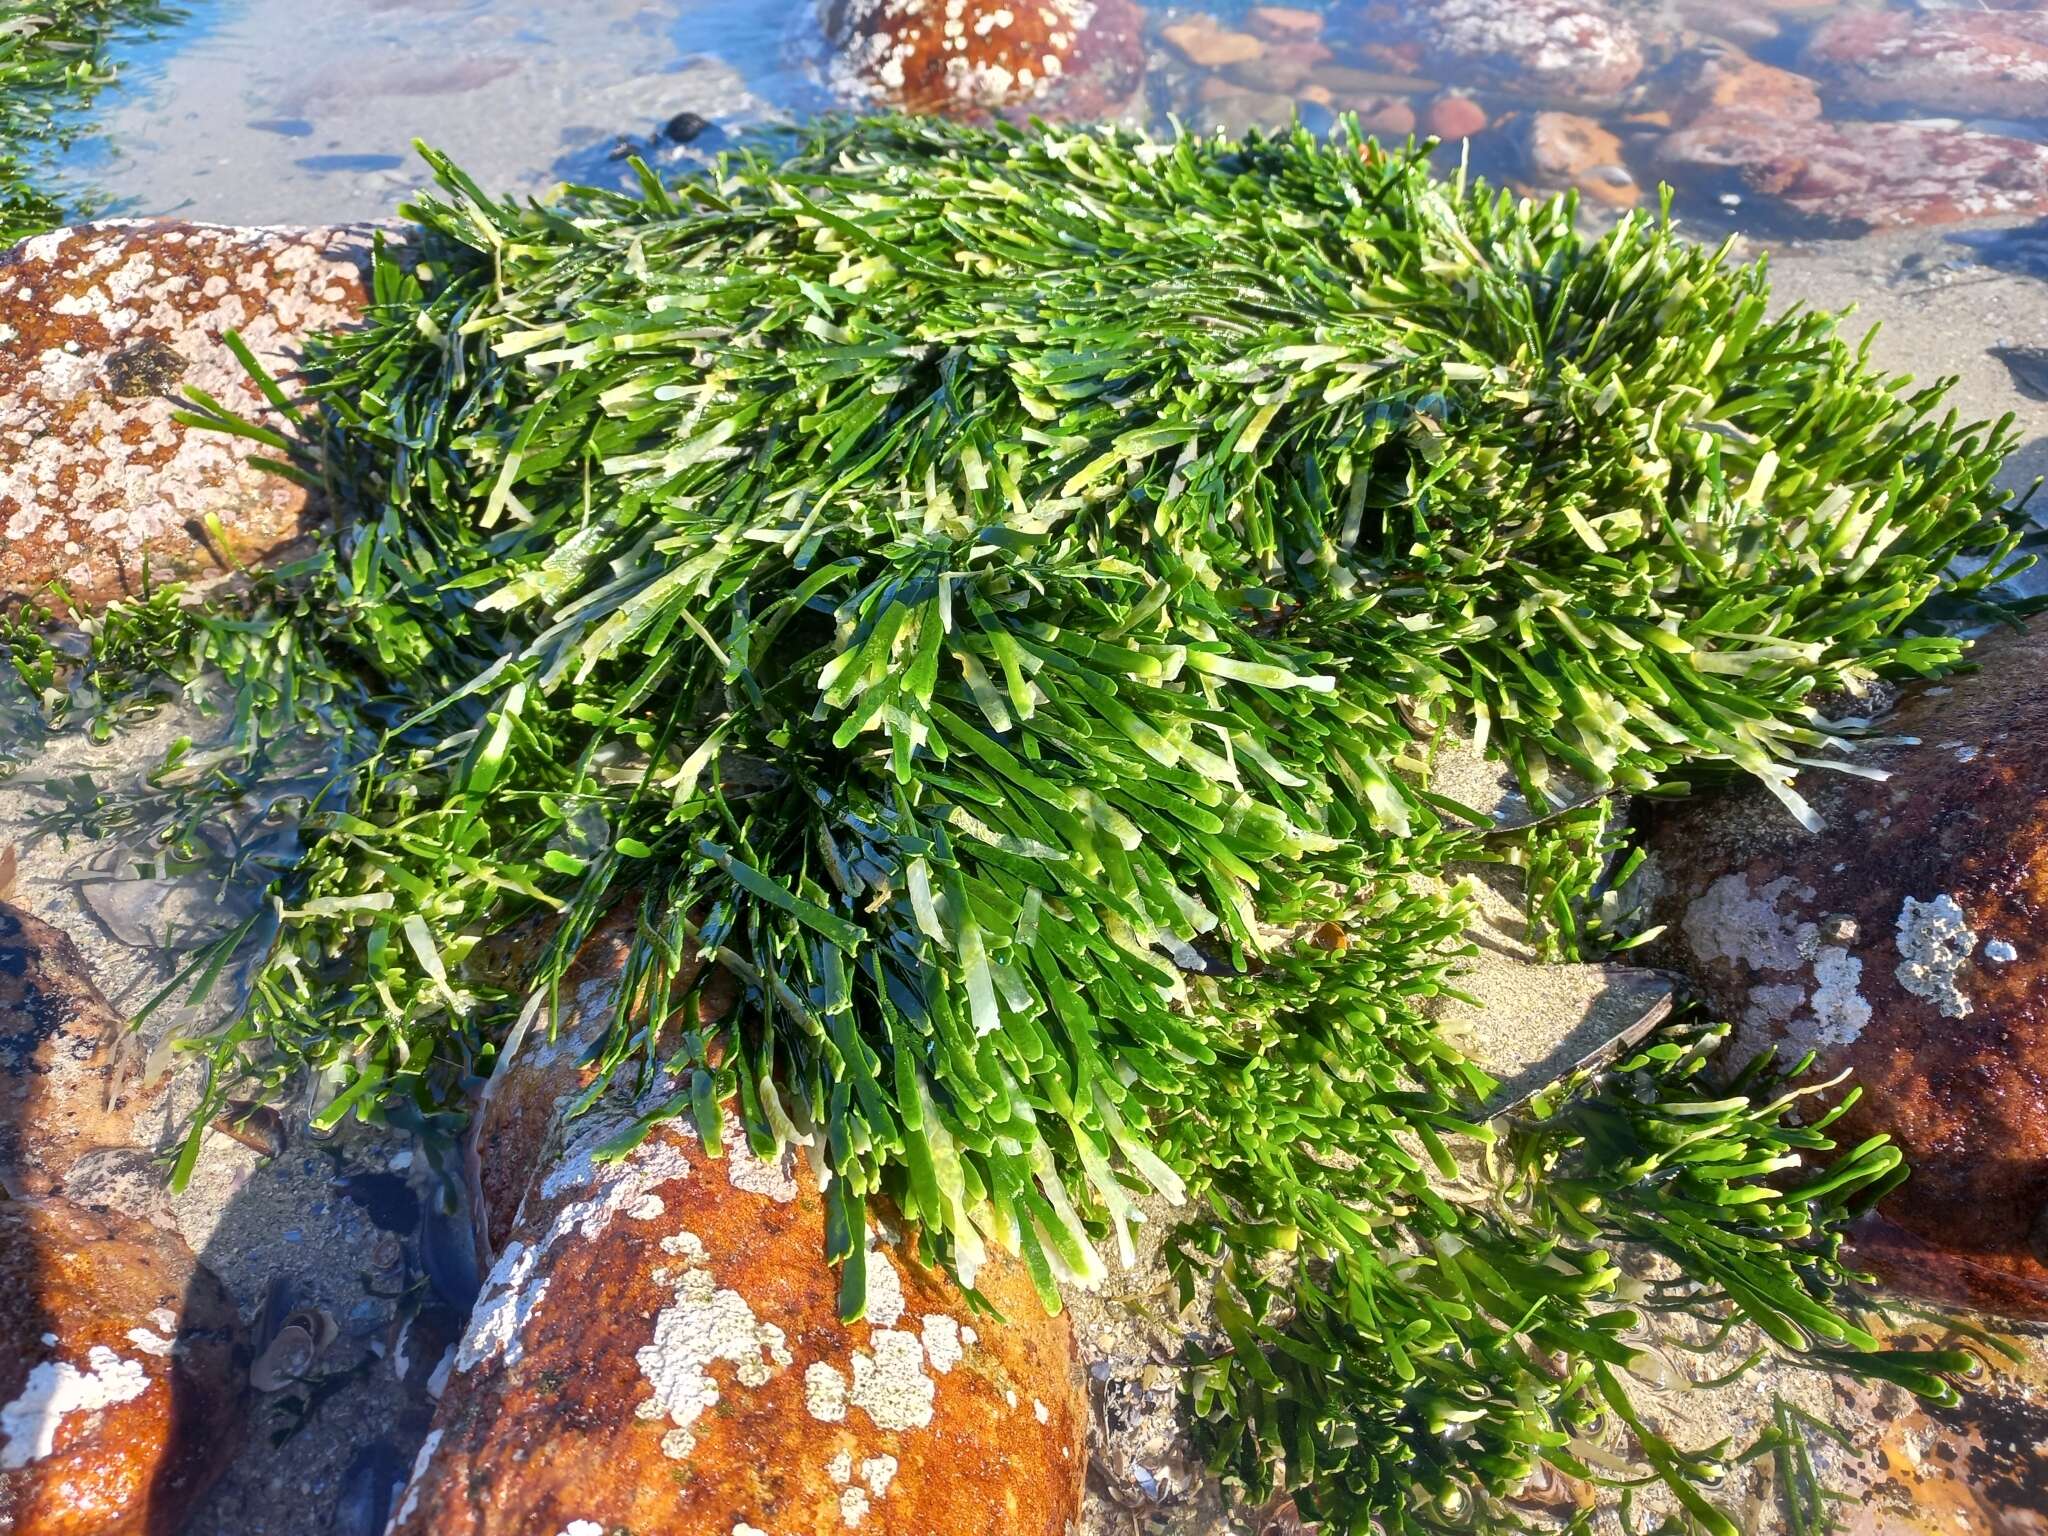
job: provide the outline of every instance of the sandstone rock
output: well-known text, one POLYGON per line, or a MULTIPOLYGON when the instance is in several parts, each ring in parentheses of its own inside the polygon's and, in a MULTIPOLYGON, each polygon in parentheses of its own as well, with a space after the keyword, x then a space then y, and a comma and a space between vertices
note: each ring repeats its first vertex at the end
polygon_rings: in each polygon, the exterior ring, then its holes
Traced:
POLYGON ((2048 210, 2048 145, 1968 130, 1948 121, 1805 123, 1748 111, 1710 112, 1661 140, 1655 153, 1663 170, 1677 178, 1706 167, 1731 170, 1749 191, 1774 198, 1793 211, 1831 224, 1885 228, 1933 225, 2048 210))
POLYGON ((1528 94, 1586 98, 1611 96, 1633 82, 1644 66, 1642 43, 1632 23, 1597 0, 1422 0, 1411 21, 1422 45, 1424 58, 1458 79, 1479 77, 1505 89, 1528 94))
POLYGON ((1143 75, 1142 15, 1130 0, 833 0, 825 10, 825 32, 834 54, 827 71, 834 88, 847 97, 911 111, 970 116, 1017 108, 1078 119, 1109 115, 1134 93, 1143 75))
POLYGON ((1741 789, 1688 803, 1657 818, 1650 833, 1652 920, 1670 924, 1651 957, 1684 970, 1738 1030, 1738 1052, 1818 1050, 1822 1074, 1850 1071, 1865 1093, 1840 1128, 1847 1142, 1881 1131, 1895 1137, 1915 1171, 1862 1236, 1857 1255, 1901 1287, 2016 1317, 2048 1318, 2048 904, 2048 624, 1985 643, 1977 654, 1984 671, 1913 695, 1884 729, 1920 744, 1867 749, 1858 758, 1891 774, 1885 782, 1813 770, 1799 785, 1827 824, 1822 834, 1803 832, 1763 790, 1741 789))
POLYGON ((563 1156, 527 1195, 458 1350, 439 1409, 393 1524, 394 1536, 489 1536, 590 1529, 653 1536, 858 1530, 865 1536, 1063 1536, 1080 1509, 1086 1411, 1066 1320, 1048 1318, 1018 1264, 990 1263, 976 1282, 1001 1319, 971 1313, 961 1291, 915 1262, 906 1246, 870 1238, 866 1320, 839 1323, 836 1273, 822 1260, 826 1211, 808 1163, 794 1153, 764 1164, 730 1133, 723 1157, 714 1161, 681 1122, 665 1122, 623 1159, 600 1163, 592 1155, 631 1120, 601 1107, 570 1127, 563 1156))
POLYGON ((176 1236, 123 1216, 53 1200, 0 1202, 0 1528, 27 1536, 161 1536, 182 1529, 185 1514, 226 1464, 238 1441, 247 1363, 238 1317, 226 1293, 176 1236))
POLYGON ((1571 185, 1596 202, 1613 207, 1633 207, 1642 193, 1624 162, 1619 139, 1593 119, 1563 112, 1545 111, 1530 115, 1525 131, 1524 151, 1532 173, 1547 185, 1571 185))
POLYGON ((363 228, 240 229, 163 220, 85 224, 34 237, 0 255, 0 599, 38 592, 54 579, 87 609, 141 588, 145 566, 155 580, 202 578, 266 557, 311 530, 322 514, 303 489, 250 463, 267 450, 248 440, 173 422, 185 386, 198 386, 241 414, 275 423, 277 417, 220 338, 236 329, 267 368, 289 384, 302 336, 346 324, 361 312, 371 234, 363 228))
POLYGON ((57 928, 0 901, 0 1189, 16 1200, 65 1192, 78 1196, 85 1181, 100 1187, 94 1203, 115 1203, 135 1213, 160 1193, 161 1177, 134 1146, 137 1117, 162 1097, 162 1086, 143 1087, 140 1054, 124 1022, 102 999, 78 946, 57 928), (129 1195, 109 1200, 106 1187, 111 1178, 133 1172, 129 1195))
POLYGON ((1215 68, 1258 58, 1265 47, 1259 38, 1249 33, 1223 29, 1215 18, 1206 14, 1199 14, 1186 20, 1170 24, 1161 29, 1161 37, 1189 62, 1204 68, 1215 68))
POLYGON ((1828 77, 1848 98, 1870 106, 1903 106, 1977 116, 2030 117, 2048 115, 2048 12, 2037 8, 1993 11, 1973 7, 1917 11, 1846 9, 1822 24, 1810 38, 1802 59, 1806 68, 1828 77))
POLYGON ((1453 93, 1440 96, 1429 104, 1424 119, 1427 132, 1447 142, 1454 142, 1475 136, 1486 128, 1488 120, 1485 110, 1471 97, 1453 93))

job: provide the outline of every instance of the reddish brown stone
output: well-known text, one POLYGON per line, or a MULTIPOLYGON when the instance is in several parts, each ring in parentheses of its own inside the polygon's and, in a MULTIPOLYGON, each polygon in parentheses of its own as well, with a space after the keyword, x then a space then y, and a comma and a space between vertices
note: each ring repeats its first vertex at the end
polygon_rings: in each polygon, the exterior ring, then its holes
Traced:
POLYGON ((75 943, 59 929, 0 901, 0 1189, 15 1199, 44 1196, 63 1191, 85 1163, 108 1156, 131 1158, 137 1117, 162 1096, 162 1086, 144 1088, 140 1076, 141 1058, 123 1021, 103 1000, 75 943))
POLYGON ((0 1201, 0 1529, 26 1536, 172 1536, 238 1444, 248 1363, 235 1307, 178 1237, 118 1214, 53 1201, 0 1201))
POLYGON ((1714 113, 1738 112, 1796 123, 1820 118, 1822 110, 1817 84, 1807 77, 1762 63, 1734 51, 1701 51, 1685 63, 1677 115, 1681 122, 1714 113))
POLYGON ((348 322, 361 312, 370 235, 362 229, 240 229, 166 221, 90 223, 37 236, 0 255, 0 599, 38 593, 57 580, 86 609, 140 590, 146 568, 154 580, 205 578, 269 556, 309 530, 320 518, 301 488, 250 463, 268 450, 245 438, 180 426, 171 418, 193 385, 245 416, 282 425, 221 338, 237 329, 262 363, 289 383, 301 336, 348 322))
POLYGON ((826 1211, 807 1163, 793 1153, 777 1165, 759 1162, 729 1138, 725 1157, 713 1161, 680 1122, 664 1123, 623 1160, 598 1162, 592 1154, 631 1120, 602 1106, 571 1127, 562 1158, 528 1193, 461 1343, 432 1429, 398 1509, 393 1536, 514 1536, 591 1529, 648 1536, 859 1531, 865 1536, 1063 1536, 1079 1513, 1086 1413, 1066 1320, 1049 1318, 1017 1264, 989 1263, 977 1286, 1002 1319, 972 1313, 958 1288, 914 1262, 906 1246, 881 1243, 869 1251, 867 1320, 847 1326, 838 1320, 836 1274, 822 1259, 826 1211))
POLYGON ((1738 1031, 1738 1052, 1818 1050, 1820 1073, 1850 1072, 1864 1094, 1840 1127, 1845 1141, 1884 1131, 1898 1141, 1914 1172, 1863 1234, 1858 1256, 1903 1288, 2017 1317, 2048 1319, 2048 624, 1985 643, 1977 654, 1983 672, 1916 693, 1886 725, 1886 734, 1917 738, 1919 745, 1866 749, 1857 759, 1890 774, 1885 782, 1814 770, 1799 785, 1826 823, 1823 833, 1805 833, 1759 788, 1700 798, 1657 818, 1650 833, 1654 919, 1669 924, 1655 957, 1685 971, 1738 1031))
POLYGON ((1488 126, 1488 118, 1484 108, 1470 97, 1453 93, 1440 96, 1429 104, 1424 121, 1427 131, 1432 135, 1449 143, 1476 136, 1488 126))
POLYGON ((970 116, 1017 108, 1073 119, 1107 115, 1132 96, 1143 76, 1142 16, 1132 0, 832 0, 825 13, 825 33, 834 53, 828 72, 833 85, 845 96, 917 112, 970 116))
POLYGON ((1793 120, 1751 111, 1709 112, 1658 143, 1659 164, 1678 177, 1703 167, 1732 169, 1750 192, 1774 198, 1796 212, 1834 224, 1882 228, 1933 225, 2048 210, 2048 146, 1964 129, 1941 121, 1832 123, 1793 120))
POLYGON ((1921 11, 1845 9, 1816 29, 1802 57, 1805 68, 1824 75, 1848 98, 1870 106, 1903 106, 1973 115, 2024 117, 2048 115, 2048 13, 2038 9, 1988 10, 1972 7, 1921 11))

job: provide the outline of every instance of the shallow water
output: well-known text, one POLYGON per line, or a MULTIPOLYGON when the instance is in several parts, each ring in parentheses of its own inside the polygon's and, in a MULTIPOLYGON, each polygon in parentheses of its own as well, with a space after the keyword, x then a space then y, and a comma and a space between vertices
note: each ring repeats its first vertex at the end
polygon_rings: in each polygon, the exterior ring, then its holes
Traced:
MULTIPOLYGON (((95 186, 118 212, 237 222, 310 222, 388 216, 421 176, 415 137, 445 149, 488 187, 534 193, 561 179, 617 179, 627 148, 683 164, 754 124, 802 119, 837 104, 826 84, 825 47, 812 0, 188 0, 184 24, 123 51, 123 78, 65 168, 95 186), (663 135, 663 125, 688 112, 711 125, 684 150, 663 135)), ((2048 33, 2039 60, 1985 75, 1981 101, 1956 101, 1953 80, 1886 94, 1806 54, 1815 29, 1859 10, 1854 0, 1604 0, 1604 11, 1639 43, 1643 68, 1624 88, 1608 90, 1491 61, 1463 63, 1400 43, 1404 25, 1431 6, 1484 10, 1496 0, 1331 0, 1318 7, 1320 42, 1267 28, 1255 59, 1174 39, 1188 21, 1242 39, 1256 32, 1249 0, 1218 0, 1208 12, 1185 5, 1147 5, 1145 81, 1125 115, 1151 125, 1269 126, 1298 110, 1313 128, 1350 108, 1386 136, 1483 125, 1468 144, 1474 167, 1521 186, 1578 184, 1596 213, 1652 200, 1660 178, 1678 183, 1680 210, 1705 232, 1849 234, 1897 188, 1863 188, 1858 176, 1901 175, 1898 145, 1861 141, 1808 168, 1817 136, 1905 118, 1941 117, 1978 169, 1940 173, 1973 215, 2048 212, 2047 138, 2048 87, 2026 84, 2035 62, 2048 80, 2048 33), (1824 118, 1767 118, 1736 165, 1674 164, 1668 136, 1701 118, 1700 61, 1745 56, 1815 78, 1824 118), (1561 107, 1583 125, 1561 151, 1535 144, 1535 117, 1561 107)), ((1939 20, 1939 0, 1891 0, 1861 7, 1939 20)), ((1497 0, 1509 26, 1563 0, 1497 0)), ((1786 110, 1746 84, 1733 93, 1738 110, 1786 110)))

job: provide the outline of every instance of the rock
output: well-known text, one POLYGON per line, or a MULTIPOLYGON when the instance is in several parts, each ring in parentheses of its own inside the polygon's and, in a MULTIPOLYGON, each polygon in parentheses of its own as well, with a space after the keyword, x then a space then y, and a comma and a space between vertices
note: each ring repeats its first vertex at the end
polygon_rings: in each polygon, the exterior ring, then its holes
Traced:
POLYGON ((1522 147, 1532 173, 1548 185, 1571 185, 1590 198, 1609 207, 1633 207, 1642 192, 1624 163, 1619 139, 1593 119, 1563 112, 1545 111, 1529 115, 1522 147))
POLYGON ((1817 28, 1802 55, 1803 67, 1827 77, 1847 98, 1868 106, 1902 106, 1975 115, 2032 117, 2048 115, 2048 10, 1991 10, 1973 8, 1913 11, 1844 9, 1817 28))
POLYGON ((186 387, 197 386, 246 416, 281 424, 221 337, 237 329, 261 362, 289 386, 303 335, 348 324, 361 312, 371 235, 367 228, 241 229, 164 220, 89 223, 31 238, 0 255, 0 599, 33 594, 58 580, 83 609, 140 590, 146 566, 153 581, 206 578, 268 557, 312 530, 324 514, 301 487, 251 464, 269 450, 245 438, 181 426, 172 419, 186 387))
POLYGON ((465 1536, 592 1529, 655 1536, 860 1530, 864 1536, 1062 1536, 1080 1511, 1086 1408, 1066 1319, 1048 1317, 1019 1264, 990 1262, 975 1283, 1001 1319, 972 1313, 959 1289, 914 1261, 907 1246, 869 1238, 865 1321, 838 1321, 838 1276, 822 1259, 827 1211, 808 1163, 793 1151, 774 1164, 758 1161, 730 1131, 723 1158, 712 1160, 683 1121, 664 1122, 622 1159, 601 1163, 592 1155, 632 1121, 603 1104, 569 1128, 562 1157, 529 1192, 462 1340, 432 1428, 399 1505, 392 1536, 465 1536))
POLYGON ((1391 140, 1405 139, 1416 131, 1417 121, 1413 107, 1403 99, 1383 97, 1340 99, 1336 104, 1339 110, 1354 112, 1358 115, 1360 125, 1368 134, 1391 140))
POLYGON ((157 1536, 182 1529, 186 1514, 229 1460, 239 1439, 247 1355, 233 1302, 177 1237, 114 1212, 94 1212, 65 1200, 0 1202, 0 1525, 23 1536, 157 1536))
POLYGON ((15 1200, 67 1192, 78 1198, 91 1185, 93 1203, 113 1204, 136 1215, 153 1215, 161 1203, 162 1176, 135 1147, 138 1118, 162 1100, 163 1087, 142 1087, 140 1054, 124 1022, 102 998, 75 943, 57 928, 0 901, 0 1189, 15 1200))
POLYGON ((1860 1236, 1856 1257, 1916 1293, 2022 1318, 2048 1319, 2048 632, 2048 629, 2038 622, 2028 632, 1983 643, 1981 672, 1917 692, 1885 725, 1886 735, 1917 738, 1919 745, 1866 748, 1857 759, 1891 775, 1885 782, 1813 770, 1799 784, 1825 822, 1824 833, 1807 834, 1760 788, 1700 798, 1658 816, 1648 833, 1653 872, 1645 887, 1651 920, 1670 925, 1649 958, 1682 969, 1737 1029, 1736 1053, 1818 1051, 1820 1074, 1849 1071, 1864 1093, 1839 1129, 1845 1143, 1882 1131, 1897 1139, 1914 1172, 1860 1236))
POLYGON ((1298 54, 1284 53, 1277 49, 1269 49, 1259 56, 1231 65, 1226 72, 1229 82, 1246 90, 1276 93, 1291 93, 1307 79, 1313 64, 1298 54))
POLYGON ((1203 68, 1216 68, 1258 58, 1265 48, 1260 39, 1250 33, 1226 30, 1211 15, 1199 14, 1186 20, 1170 24, 1161 29, 1161 37, 1189 62, 1203 68))
POLYGON ((1485 110, 1470 97, 1454 93, 1437 96, 1428 106, 1423 120, 1427 133, 1447 142, 1464 140, 1483 132, 1489 122, 1485 110))
POLYGON ((1764 64, 1736 51, 1702 51, 1686 62, 1677 112, 1678 119, 1685 122, 1712 113, 1741 112, 1792 122, 1817 120, 1823 112, 1816 83, 1805 76, 1764 64))
POLYGON ((1461 81, 1476 79, 1523 95, 1587 98, 1611 97, 1634 81, 1644 65, 1642 43, 1632 23, 1596 0, 1426 0, 1415 7, 1411 22, 1428 62, 1461 81))
POLYGON ((1838 226, 1883 228, 1908 227, 2031 213, 2048 209, 2048 145, 1967 130, 1949 121, 1802 123, 1745 111, 1709 113, 1662 139, 1655 150, 1660 167, 1675 178, 1706 167, 1732 170, 1747 190, 1774 198, 1794 212, 1838 226))
POLYGON ((1323 30, 1324 18, 1320 11, 1277 5, 1253 5, 1246 13, 1246 25, 1254 35, 1268 42, 1287 42, 1317 39, 1323 30))
POLYGON ((1142 16, 1133 0, 937 0, 830 0, 825 12, 825 34, 834 54, 827 68, 831 85, 845 97, 910 111, 969 116, 1026 107, 1037 113, 1076 118, 1110 115, 1136 91, 1143 74, 1142 16))

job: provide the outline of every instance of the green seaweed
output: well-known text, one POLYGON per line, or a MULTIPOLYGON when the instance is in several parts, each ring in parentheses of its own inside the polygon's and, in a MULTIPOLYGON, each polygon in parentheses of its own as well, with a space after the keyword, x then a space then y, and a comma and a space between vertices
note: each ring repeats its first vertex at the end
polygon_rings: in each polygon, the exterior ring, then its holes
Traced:
MULTIPOLYGON (((856 1253, 868 1203, 882 1197, 968 1282, 991 1247, 1017 1253, 1051 1305, 1129 1251, 1144 1201, 1182 1206, 1168 1256, 1186 1297, 1212 1285, 1223 1347, 1188 1364, 1210 1457, 1253 1496, 1283 1485, 1331 1529, 1410 1531, 1516 1519, 1504 1501, 1540 1463, 1592 1476, 1574 1447, 1605 1412, 1635 1423, 1622 1379, 1659 1307, 1739 1315, 1779 1350, 1945 1395, 1952 1358, 1891 1354, 1845 1308, 1839 1229, 1904 1175, 1883 1141, 1838 1150, 1792 1075, 1763 1064, 1706 1087, 1715 1029, 1681 1026, 1600 1079, 1554 1090, 1507 1123, 1479 1118, 1488 1079, 1436 1034, 1429 1003, 1454 989, 1474 862, 1519 863, 1552 955, 1607 954, 1634 932, 1603 889, 1626 840, 1603 805, 1505 835, 1421 786, 1439 732, 1469 731, 1546 807, 1565 774, 1610 794, 1746 772, 1810 820, 1793 780, 1853 750, 1809 701, 1858 680, 1947 669, 1964 647, 1913 620, 1931 600, 1994 611, 2020 525, 1993 479, 2012 434, 1942 414, 1941 392, 1881 378, 1824 314, 1773 314, 1765 276, 1638 214, 1588 240, 1569 200, 1522 200, 1356 136, 1176 140, 881 119, 816 127, 787 155, 744 150, 685 183, 499 203, 439 156, 404 250, 380 253, 369 322, 312 348, 317 473, 358 509, 326 551, 190 618, 181 670, 225 675, 247 761, 311 723, 348 763, 304 814, 305 850, 257 919, 194 959, 180 987, 216 974, 236 944, 265 945, 247 1003, 210 1038, 211 1099, 321 1081, 320 1120, 457 1109, 519 1015, 543 1010, 584 935, 623 902, 637 930, 600 1068, 717 1140, 814 1138, 833 1169, 827 1258, 856 1253), (555 924, 535 978, 509 991, 474 962, 487 939, 540 912, 555 924), (1643 1300, 1613 1260, 1618 1243, 1656 1248, 1692 1283, 1643 1300), (732 1013, 704 1018, 692 953, 713 954, 743 988, 732 1013), (1495 1199, 1450 1194, 1474 1159, 1491 1168, 1495 1199)), ((1715 1463, 1642 1430, 1647 1465, 1702 1528, 1731 1529, 1701 1490, 1715 1463)), ((195 396, 190 418, 291 445, 195 396)), ((204 791, 232 799, 248 781, 216 752, 204 791)))
POLYGON ((155 0, 0 0, 0 248, 58 225, 75 214, 80 200, 75 192, 67 199, 57 187, 49 156, 69 143, 84 123, 82 112, 114 77, 107 50, 114 38, 169 24, 179 13, 155 0))

